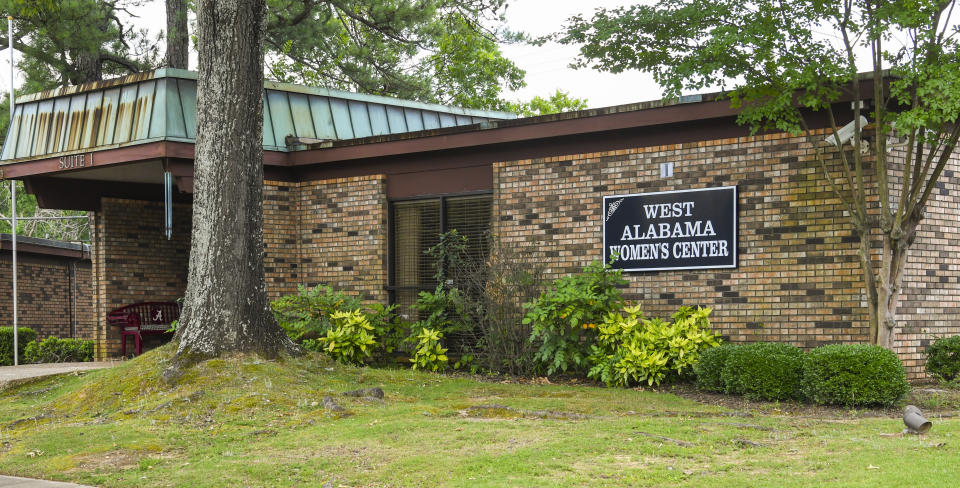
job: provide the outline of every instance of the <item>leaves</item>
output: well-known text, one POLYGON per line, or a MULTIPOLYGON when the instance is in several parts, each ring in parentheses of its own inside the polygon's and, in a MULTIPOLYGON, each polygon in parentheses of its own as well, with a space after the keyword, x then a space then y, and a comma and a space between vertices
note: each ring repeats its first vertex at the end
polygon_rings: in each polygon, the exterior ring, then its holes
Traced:
POLYGON ((658 385, 669 375, 678 376, 689 373, 702 351, 719 345, 719 334, 710 331, 708 317, 712 309, 683 307, 674 314, 672 324, 658 318, 645 319, 640 304, 624 307, 622 311, 609 313, 598 328, 597 344, 592 347, 589 361, 593 365, 587 376, 602 381, 609 386, 627 386, 634 384, 658 385))

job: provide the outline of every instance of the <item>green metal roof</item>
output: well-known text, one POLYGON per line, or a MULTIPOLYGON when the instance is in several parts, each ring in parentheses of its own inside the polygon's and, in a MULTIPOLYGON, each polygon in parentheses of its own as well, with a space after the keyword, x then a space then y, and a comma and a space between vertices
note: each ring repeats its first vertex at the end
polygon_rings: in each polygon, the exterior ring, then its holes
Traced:
MULTIPOLYGON (((197 86, 195 72, 166 68, 116 79, 53 90, 19 97, 0 157, 0 164, 20 160, 45 158, 57 155, 114 148, 163 140, 195 143, 197 86)), ((460 108, 336 90, 270 82, 266 82, 264 93, 264 150, 287 151, 298 148, 285 145, 285 137, 292 136, 300 138, 342 140, 475 124, 488 120, 516 118, 512 113, 460 108)))

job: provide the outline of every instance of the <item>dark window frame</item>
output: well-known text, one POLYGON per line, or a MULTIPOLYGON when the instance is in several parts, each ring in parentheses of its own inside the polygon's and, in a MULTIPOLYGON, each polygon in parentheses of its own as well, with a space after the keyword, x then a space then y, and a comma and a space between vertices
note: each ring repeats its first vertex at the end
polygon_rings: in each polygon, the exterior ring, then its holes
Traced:
POLYGON ((388 247, 388 257, 387 261, 388 273, 388 280, 384 288, 388 293, 388 304, 397 304, 397 291, 402 289, 424 291, 432 291, 435 286, 402 287, 396 286, 396 244, 395 240, 396 224, 394 217, 394 203, 416 201, 439 200, 440 204, 439 216, 441 234, 449 230, 446 210, 448 199, 453 198, 490 195, 491 212, 489 226, 493 224, 493 189, 467 192, 431 194, 427 195, 419 195, 411 197, 395 198, 388 199, 387 219, 388 247))

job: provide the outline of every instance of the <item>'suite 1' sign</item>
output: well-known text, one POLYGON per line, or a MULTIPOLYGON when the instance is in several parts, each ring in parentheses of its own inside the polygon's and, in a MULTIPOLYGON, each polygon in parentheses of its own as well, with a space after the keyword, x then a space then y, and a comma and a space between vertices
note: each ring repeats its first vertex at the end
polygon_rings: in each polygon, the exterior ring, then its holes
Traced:
POLYGON ((616 256, 613 267, 629 271, 642 271, 723 268, 735 268, 737 264, 737 197, 736 186, 610 196, 603 197, 603 214, 604 260, 608 263, 616 256))

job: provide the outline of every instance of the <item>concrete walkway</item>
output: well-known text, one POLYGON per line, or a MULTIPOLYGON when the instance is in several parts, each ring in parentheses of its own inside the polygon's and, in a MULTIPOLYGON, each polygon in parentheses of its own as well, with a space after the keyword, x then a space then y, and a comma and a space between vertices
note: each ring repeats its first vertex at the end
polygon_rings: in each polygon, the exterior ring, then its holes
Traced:
POLYGON ((58 482, 15 477, 5 476, 0 476, 0 488, 86 488, 93 488, 88 486, 71 483, 58 482))
MULTIPOLYGON (((104 362, 88 362, 66 363, 34 364, 0 367, 0 390, 13 385, 29 380, 37 378, 60 374, 97 369, 107 368, 119 364, 119 361, 108 361, 104 362)), ((0 487, 7 486, 0 480, 0 487)))

